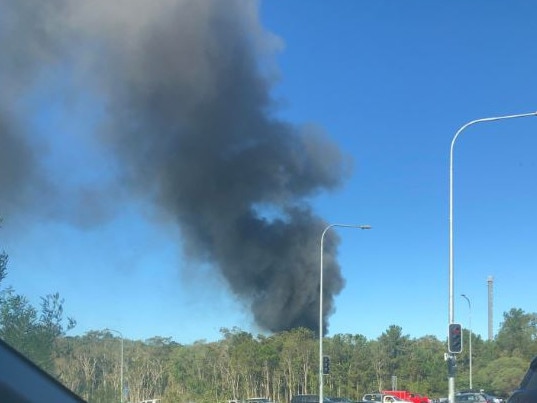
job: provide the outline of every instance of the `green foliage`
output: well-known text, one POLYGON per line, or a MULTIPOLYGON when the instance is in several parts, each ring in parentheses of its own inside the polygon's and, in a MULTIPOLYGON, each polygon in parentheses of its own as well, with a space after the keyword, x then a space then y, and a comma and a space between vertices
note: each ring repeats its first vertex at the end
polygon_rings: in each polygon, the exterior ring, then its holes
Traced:
MULTIPOLYGON (((41 367, 54 375, 54 352, 56 340, 75 325, 74 319, 68 319, 67 327, 63 326, 63 302, 58 293, 48 295, 42 298, 40 309, 33 307, 26 297, 16 293, 11 286, 0 291, 0 338, 24 354, 41 367)), ((4 279, 7 274, 8 255, 3 252, 0 256, 0 280, 4 279)))
POLYGON ((36 328, 37 318, 37 312, 35 308, 31 306, 27 299, 21 295, 16 294, 13 289, 10 287, 0 292, 0 338, 23 352, 27 353, 31 350, 33 342, 32 341, 33 335, 32 331, 36 328))
MULTIPOLYGON (((318 393, 318 339, 313 331, 301 328, 268 336, 255 336, 238 328, 222 329, 222 340, 213 343, 197 342, 191 345, 180 345, 164 338, 153 338, 144 342, 125 340, 125 381, 129 386, 129 401, 158 397, 168 401, 225 402, 232 399, 243 399, 255 396, 266 396, 276 401, 287 402, 297 393, 318 393)), ((331 374, 324 377, 325 383, 324 391, 327 396, 344 396, 359 401, 363 394, 381 389, 389 389, 392 375, 397 376, 398 388, 409 390, 433 397, 445 397, 447 393, 447 369, 443 356, 447 348, 446 343, 433 336, 412 339, 397 326, 390 326, 378 339, 370 340, 361 335, 339 334, 324 339, 324 353, 331 356, 331 374)), ((117 396, 119 384, 118 341, 109 332, 89 332, 83 337, 61 338, 64 342, 62 350, 57 353, 63 381, 91 403, 109 402, 117 396)), ((473 345, 474 359, 473 363, 474 387, 505 397, 520 382, 530 358, 500 356, 495 341, 484 341, 474 334, 473 345)), ((467 388, 468 370, 464 351, 459 357, 456 383, 459 388, 467 388)))
POLYGON ((479 385, 484 386, 486 390, 497 395, 504 396, 509 392, 516 389, 525 373, 528 365, 528 361, 518 357, 502 357, 487 363, 479 372, 477 381, 479 385))
MULTIPOLYGON (((124 369, 125 383, 129 388, 129 402, 159 397, 166 401, 226 402, 231 399, 243 399, 255 396, 266 396, 280 402, 288 402, 293 395, 299 393, 318 393, 318 339, 313 331, 301 328, 268 336, 256 336, 236 328, 222 330, 222 340, 213 343, 197 342, 191 345, 180 345, 167 338, 155 337, 144 342, 124 340, 124 369)), ((359 401, 363 394, 381 389, 389 389, 392 375, 397 375, 398 389, 405 389, 435 397, 445 397, 447 393, 447 369, 443 357, 447 347, 445 342, 431 335, 412 340, 399 326, 390 326, 379 338, 370 341, 362 335, 338 334, 324 339, 324 353, 331 356, 331 374, 325 377, 325 395, 330 396, 344 396, 359 401)), ((54 345, 55 367, 62 382, 91 403, 102 403, 117 400, 120 382, 120 339, 107 331, 92 331, 83 336, 69 337, 62 335, 58 320, 62 312, 59 297, 53 293, 40 314, 22 297, 7 289, 3 294, 2 315, 10 318, 11 327, 2 328, 18 339, 20 329, 37 330, 31 324, 42 321, 53 334, 59 334, 54 345)), ((478 335, 473 338, 473 365, 474 387, 505 397, 520 382, 531 357, 504 356, 504 351, 531 350, 531 346, 509 345, 508 341, 514 342, 520 338, 508 337, 509 327, 500 328, 503 339, 502 349, 498 348, 496 340, 484 342, 478 335)), ((467 350, 458 356, 457 388, 466 388, 468 376, 467 350)), ((531 317, 522 312, 518 317, 531 317)))
POLYGON ((508 356, 526 357, 536 355, 537 353, 537 314, 533 313, 526 313, 522 310, 513 308, 508 312, 504 314, 504 320, 501 325, 501 328, 497 336, 497 346, 500 351, 500 354, 508 356))
POLYGON ((398 375, 398 385, 401 389, 405 389, 425 394, 434 396, 445 387, 445 375, 446 377, 445 363, 443 356, 445 349, 444 344, 433 336, 425 336, 418 339, 410 340, 408 346, 408 352, 405 356, 404 360, 398 375))

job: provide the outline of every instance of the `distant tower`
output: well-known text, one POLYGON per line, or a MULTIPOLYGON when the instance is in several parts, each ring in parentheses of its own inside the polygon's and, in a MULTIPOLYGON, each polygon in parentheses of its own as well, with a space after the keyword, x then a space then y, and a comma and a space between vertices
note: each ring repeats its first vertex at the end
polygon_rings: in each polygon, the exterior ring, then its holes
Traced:
POLYGON ((487 280, 488 288, 488 341, 492 341, 494 336, 493 333, 493 276, 488 276, 487 280))

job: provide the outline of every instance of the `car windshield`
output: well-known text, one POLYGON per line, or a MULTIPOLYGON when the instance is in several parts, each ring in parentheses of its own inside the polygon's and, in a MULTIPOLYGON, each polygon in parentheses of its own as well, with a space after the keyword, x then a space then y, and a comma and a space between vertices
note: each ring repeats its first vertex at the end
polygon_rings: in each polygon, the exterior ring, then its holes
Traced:
MULTIPOLYGON (((0 0, 0 307, 0 380, 0 403, 9 403, 1 393, 6 384, 22 393, 37 388, 12 366, 17 363, 92 403, 323 403, 324 396, 345 396, 355 402, 372 393, 367 403, 430 403, 409 396, 417 391, 437 400, 455 386, 461 392, 487 391, 505 397, 521 382, 530 354, 537 353, 535 242, 536 234, 537 100, 531 82, 537 83, 537 7, 530 1, 458 1, 454 7, 415 1, 125 0, 0 0), (453 295, 453 203, 456 207, 457 260, 480 263, 470 276, 457 277, 457 295, 453 295), (449 278, 443 265, 449 223, 449 278)), ((38 402, 64 402, 39 395, 38 402)))
POLYGON ((462 402, 481 401, 486 401, 486 400, 483 395, 477 394, 462 394, 456 396, 456 401, 462 402))

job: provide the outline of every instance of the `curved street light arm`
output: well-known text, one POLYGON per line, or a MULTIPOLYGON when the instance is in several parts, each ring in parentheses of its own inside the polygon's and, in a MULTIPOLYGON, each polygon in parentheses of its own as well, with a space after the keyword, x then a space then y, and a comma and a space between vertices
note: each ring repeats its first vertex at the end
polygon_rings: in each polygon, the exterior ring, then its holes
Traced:
POLYGON ((453 238, 453 183, 454 185, 453 174, 454 148, 456 140, 465 129, 475 124, 479 123, 502 120, 533 116, 537 116, 537 112, 532 112, 530 113, 516 114, 477 119, 464 124, 455 134, 451 142, 450 151, 449 176, 449 323, 454 323, 454 299, 453 294, 454 290, 453 283, 453 257, 454 253, 453 238))
POLYGON ((373 228, 369 225, 336 224, 327 225, 322 232, 320 244, 320 261, 319 304, 319 403, 323 403, 324 398, 323 395, 323 323, 323 259, 324 241, 325 235, 331 228, 336 227, 355 228, 364 230, 373 228))
MULTIPOLYGON (((537 112, 508 115, 477 119, 469 122, 460 127, 454 136, 451 142, 449 160, 449 305, 449 324, 454 323, 454 264, 453 227, 453 170, 454 150, 455 142, 463 131, 470 126, 479 123, 526 117, 537 116, 537 112)), ((449 403, 454 403, 455 392, 454 371, 453 372, 455 358, 451 354, 447 354, 449 361, 448 392, 448 399, 449 403)))

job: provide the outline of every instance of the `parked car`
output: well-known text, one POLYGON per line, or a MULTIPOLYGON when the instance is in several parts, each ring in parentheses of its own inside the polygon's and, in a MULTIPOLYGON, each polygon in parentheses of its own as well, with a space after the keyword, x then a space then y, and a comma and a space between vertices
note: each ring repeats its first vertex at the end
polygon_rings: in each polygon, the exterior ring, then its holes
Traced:
POLYGON ((382 393, 388 395, 392 395, 400 398, 401 399, 415 403, 430 403, 430 399, 426 396, 406 390, 383 390, 382 393))
POLYGON ((468 389, 466 390, 460 390, 456 395, 468 393, 472 394, 479 394, 484 396, 488 403, 502 403, 502 399, 491 395, 482 390, 474 390, 468 389))
MULTIPOLYGON (((319 403, 319 395, 311 395, 305 394, 303 395, 294 395, 291 400, 291 403, 319 403)), ((332 403, 330 399, 328 397, 324 397, 323 400, 324 403, 332 403)))
POLYGON ((363 396, 362 401, 366 402, 377 403, 412 403, 414 402, 407 401, 393 395, 380 393, 368 393, 363 396))
POLYGON ((537 403, 537 357, 534 357, 531 362, 529 367, 525 375, 520 384, 519 388, 508 398, 507 403, 537 403))
POLYGON ((493 403, 489 401, 484 393, 472 392, 468 392, 470 393, 459 393, 455 395, 455 403, 493 403))
POLYGON ((503 403, 503 399, 500 397, 488 394, 485 394, 487 399, 490 403, 503 403))
POLYGON ((266 397, 254 397, 246 399, 246 403, 272 403, 270 399, 266 397))

